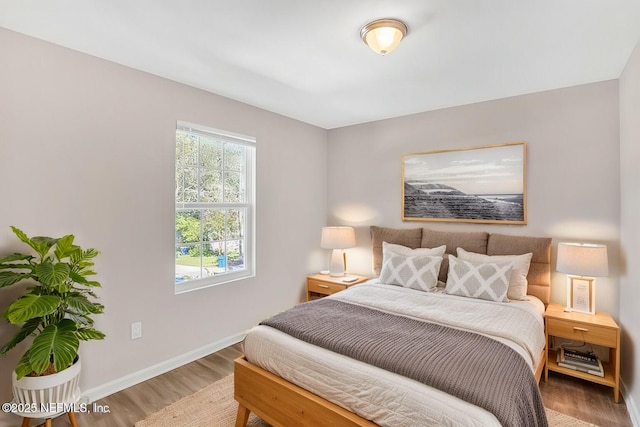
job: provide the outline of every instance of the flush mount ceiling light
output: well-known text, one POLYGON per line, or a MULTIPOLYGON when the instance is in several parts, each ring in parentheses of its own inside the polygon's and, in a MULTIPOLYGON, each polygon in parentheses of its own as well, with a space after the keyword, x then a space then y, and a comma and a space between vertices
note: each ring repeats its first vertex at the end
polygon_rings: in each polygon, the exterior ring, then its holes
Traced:
POLYGON ((396 48, 402 39, 407 33, 407 26, 403 22, 393 19, 380 19, 367 24, 361 29, 360 33, 363 40, 373 51, 379 54, 384 55, 390 52, 396 48))

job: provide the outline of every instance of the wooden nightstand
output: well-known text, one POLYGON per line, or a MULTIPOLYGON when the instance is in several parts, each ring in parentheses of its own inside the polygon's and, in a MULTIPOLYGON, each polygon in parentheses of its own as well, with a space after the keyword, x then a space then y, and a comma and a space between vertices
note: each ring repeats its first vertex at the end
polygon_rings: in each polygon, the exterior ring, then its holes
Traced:
POLYGON ((547 352, 545 368, 545 382, 548 381, 548 370, 554 371, 614 388, 614 402, 619 402, 620 347, 620 328, 608 313, 598 312, 594 315, 574 312, 564 312, 564 307, 557 304, 550 304, 545 313, 547 352), (583 342, 609 348, 609 363, 603 362, 605 376, 602 377, 558 366, 556 356, 556 351, 550 349, 551 345, 550 338, 554 336, 573 340, 575 342, 583 342))
POLYGON ((348 274, 343 277, 333 277, 327 274, 314 274, 307 276, 307 301, 310 301, 314 297, 323 297, 344 290, 353 285, 361 283, 369 279, 369 277, 352 274, 348 274), (350 282, 344 282, 345 277, 357 277, 357 280, 350 282))

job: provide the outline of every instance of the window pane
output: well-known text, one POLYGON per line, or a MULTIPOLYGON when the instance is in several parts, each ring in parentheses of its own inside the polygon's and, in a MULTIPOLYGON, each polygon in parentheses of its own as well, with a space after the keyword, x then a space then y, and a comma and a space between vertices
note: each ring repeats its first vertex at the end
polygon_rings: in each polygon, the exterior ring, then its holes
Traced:
POLYGON ((239 239, 244 237, 244 233, 243 226, 245 219, 245 209, 228 209, 227 215, 228 239, 239 239))
POLYGON ((232 144, 226 143, 228 144, 224 144, 224 166, 225 170, 244 171, 246 161, 245 160, 245 147, 241 145, 232 144))
POLYGON ((201 170, 200 183, 200 202, 215 203, 222 202, 222 174, 220 171, 208 170, 201 170))
POLYGON ((180 178, 182 182, 181 187, 179 191, 181 198, 180 202, 198 202, 198 186, 197 169, 193 167, 187 167, 182 170, 180 178))
POLYGON ((176 202, 193 202, 197 201, 197 171, 194 167, 183 168, 176 168, 176 181, 175 186, 176 202))
POLYGON ((177 202, 184 202, 184 169, 182 168, 176 168, 175 192, 176 203, 177 202))
POLYGON ((178 132, 176 135, 176 164, 185 166, 189 165, 193 166, 197 165, 198 151, 198 137, 178 132))
POLYGON ((220 274, 226 272, 226 259, 224 251, 224 242, 210 242, 209 245, 211 249, 211 256, 207 260, 207 270, 211 273, 210 275, 220 274))
POLYGON ((187 244, 176 248, 175 279, 176 283, 193 280, 201 278, 201 260, 200 253, 202 248, 202 244, 195 244, 189 245, 187 244))
POLYGON ((223 144, 220 142, 212 139, 200 138, 200 166, 209 169, 222 169, 223 144))
POLYGON ((223 273, 225 270, 223 265, 222 269, 219 265, 218 256, 210 255, 203 258, 203 263, 204 277, 208 277, 213 276, 217 274, 223 273))
POLYGON ((200 234, 200 210, 178 210, 176 213, 176 243, 192 243, 201 241, 200 234))
POLYGON ((226 227, 225 220, 225 209, 203 209, 203 240, 208 241, 220 241, 225 239, 225 231, 226 227))
POLYGON ((242 240, 234 240, 232 241, 227 241, 226 246, 227 265, 227 269, 232 270, 239 270, 244 269, 244 256, 243 249, 242 240))
POLYGON ((232 203, 240 203, 244 202, 245 198, 245 192, 243 178, 242 174, 238 172, 224 172, 224 201, 232 203))

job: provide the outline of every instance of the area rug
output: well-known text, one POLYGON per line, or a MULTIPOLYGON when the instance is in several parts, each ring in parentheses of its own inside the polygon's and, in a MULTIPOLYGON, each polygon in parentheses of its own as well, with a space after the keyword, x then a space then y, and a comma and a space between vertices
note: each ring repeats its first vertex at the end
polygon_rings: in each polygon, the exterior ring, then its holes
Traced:
MULTIPOLYGON (((178 401, 149 416, 145 419, 136 423, 134 427, 175 427, 179 426, 200 427, 234 427, 238 405, 233 398, 233 374, 228 376, 208 386, 201 390, 178 401)), ((547 408, 547 415, 550 427, 598 427, 593 424, 588 423, 547 408)), ((267 423, 257 417, 252 412, 247 427, 268 427, 267 423)))

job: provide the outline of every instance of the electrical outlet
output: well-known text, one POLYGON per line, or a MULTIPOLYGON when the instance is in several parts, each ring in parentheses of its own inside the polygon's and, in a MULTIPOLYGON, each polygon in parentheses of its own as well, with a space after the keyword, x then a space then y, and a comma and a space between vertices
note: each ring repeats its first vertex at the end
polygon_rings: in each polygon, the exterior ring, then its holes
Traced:
POLYGON ((131 324, 131 339, 133 340, 138 339, 142 337, 142 323, 140 322, 135 322, 131 324))

